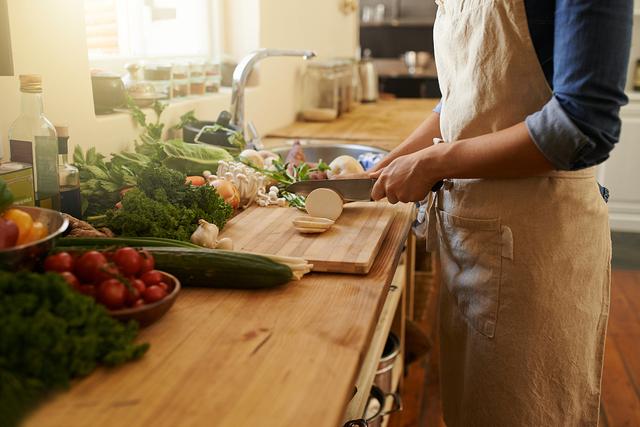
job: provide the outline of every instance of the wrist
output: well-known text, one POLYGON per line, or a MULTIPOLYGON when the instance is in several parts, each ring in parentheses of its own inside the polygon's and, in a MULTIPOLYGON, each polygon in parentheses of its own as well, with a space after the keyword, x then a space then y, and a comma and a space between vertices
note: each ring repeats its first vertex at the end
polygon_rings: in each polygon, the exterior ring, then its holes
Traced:
POLYGON ((434 182, 447 178, 452 178, 452 172, 451 149, 454 144, 444 143, 439 143, 441 144, 434 145, 424 150, 425 155, 421 157, 420 167, 424 170, 428 170, 434 182))

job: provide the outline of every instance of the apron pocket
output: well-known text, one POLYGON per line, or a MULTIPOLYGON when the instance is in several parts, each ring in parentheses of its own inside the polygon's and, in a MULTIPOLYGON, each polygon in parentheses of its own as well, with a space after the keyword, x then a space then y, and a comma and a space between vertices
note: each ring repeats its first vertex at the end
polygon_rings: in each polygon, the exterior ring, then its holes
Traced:
POLYGON ((442 278, 462 315, 476 331, 490 338, 494 337, 497 318, 504 234, 500 224, 500 219, 472 219, 455 216, 438 209, 438 222, 442 271, 442 278))

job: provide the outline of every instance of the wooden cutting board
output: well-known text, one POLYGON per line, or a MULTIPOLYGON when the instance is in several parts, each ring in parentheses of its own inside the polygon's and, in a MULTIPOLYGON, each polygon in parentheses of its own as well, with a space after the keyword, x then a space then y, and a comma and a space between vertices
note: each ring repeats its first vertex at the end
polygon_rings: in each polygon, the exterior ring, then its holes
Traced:
POLYGON ((233 240, 234 250, 262 253, 276 255, 301 257, 313 264, 313 271, 364 274, 368 273, 398 209, 385 201, 379 202, 359 202, 346 204, 343 213, 330 230, 320 234, 301 234, 294 229, 292 219, 307 214, 294 208, 281 208, 273 207, 267 208, 252 206, 229 221, 220 234, 220 238, 227 237, 233 240))

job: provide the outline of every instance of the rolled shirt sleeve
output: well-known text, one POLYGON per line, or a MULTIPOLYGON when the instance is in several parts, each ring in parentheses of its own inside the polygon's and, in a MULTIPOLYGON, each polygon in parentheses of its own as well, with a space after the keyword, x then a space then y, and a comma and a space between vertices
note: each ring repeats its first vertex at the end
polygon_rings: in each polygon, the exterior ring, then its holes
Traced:
POLYGON ((620 107, 628 102, 624 92, 631 40, 633 0, 557 0, 554 25, 553 74, 553 97, 541 110, 527 117, 525 122, 531 137, 538 148, 558 170, 575 170, 598 164, 606 160, 619 138, 621 125, 619 114, 620 107))

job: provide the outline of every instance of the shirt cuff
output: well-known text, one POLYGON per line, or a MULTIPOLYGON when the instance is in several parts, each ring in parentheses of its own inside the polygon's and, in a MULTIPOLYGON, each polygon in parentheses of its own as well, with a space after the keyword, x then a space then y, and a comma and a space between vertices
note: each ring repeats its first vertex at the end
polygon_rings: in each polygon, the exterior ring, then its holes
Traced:
POLYGON ((576 159, 582 149, 589 143, 588 139, 571 120, 556 98, 552 98, 540 111, 526 117, 525 121, 529 134, 537 147, 548 160, 559 170, 571 170, 576 159))
POLYGON ((442 101, 440 101, 433 110, 433 112, 440 114, 441 113, 442 105, 442 101))

